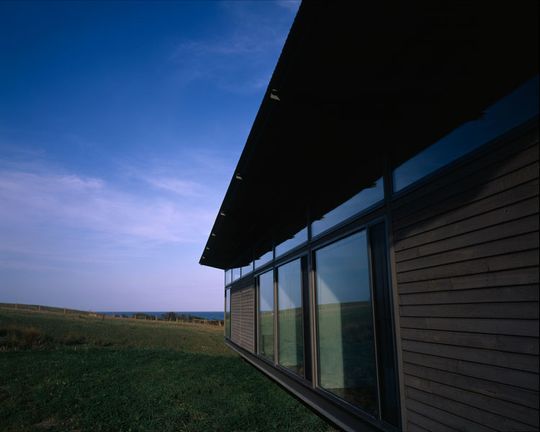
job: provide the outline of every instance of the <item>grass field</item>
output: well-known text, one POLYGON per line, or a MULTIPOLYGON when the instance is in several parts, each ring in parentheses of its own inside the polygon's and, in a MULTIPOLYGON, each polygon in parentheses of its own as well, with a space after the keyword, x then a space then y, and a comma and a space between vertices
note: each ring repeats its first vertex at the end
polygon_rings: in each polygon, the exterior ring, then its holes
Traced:
POLYGON ((322 431, 333 430, 330 426, 224 346, 221 327, 116 319, 102 319, 82 316, 0 309, 0 431, 322 431))

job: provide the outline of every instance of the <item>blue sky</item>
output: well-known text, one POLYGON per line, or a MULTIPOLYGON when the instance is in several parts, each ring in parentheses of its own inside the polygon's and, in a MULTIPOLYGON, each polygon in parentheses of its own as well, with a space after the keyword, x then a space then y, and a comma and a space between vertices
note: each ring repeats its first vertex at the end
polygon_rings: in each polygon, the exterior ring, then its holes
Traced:
POLYGON ((244 1, 112 2, 0 2, 0 302, 34 303, 97 310, 221 310, 223 306, 223 272, 198 265, 198 260, 299 5, 296 1, 244 1))

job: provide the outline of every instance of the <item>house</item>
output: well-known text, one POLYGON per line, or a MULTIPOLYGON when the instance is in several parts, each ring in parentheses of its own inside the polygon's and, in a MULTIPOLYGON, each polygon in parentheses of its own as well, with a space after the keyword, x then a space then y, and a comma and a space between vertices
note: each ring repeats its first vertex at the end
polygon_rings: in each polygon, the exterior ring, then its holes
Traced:
POLYGON ((225 270, 225 342, 254 366, 343 430, 406 431, 529 431, 538 430, 538 2, 365 2, 309 1, 301 5, 253 125, 199 263, 225 270))

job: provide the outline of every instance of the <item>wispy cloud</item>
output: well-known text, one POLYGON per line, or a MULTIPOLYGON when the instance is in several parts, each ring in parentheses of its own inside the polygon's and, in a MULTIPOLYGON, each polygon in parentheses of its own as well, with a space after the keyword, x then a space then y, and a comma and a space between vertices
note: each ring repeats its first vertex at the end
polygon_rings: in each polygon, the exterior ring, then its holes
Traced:
POLYGON ((277 5, 290 11, 296 13, 301 2, 301 0, 277 0, 276 3, 277 5))
MULTIPOLYGON (((199 207, 191 205, 187 206, 181 201, 157 197, 146 197, 117 189, 101 178, 85 178, 75 174, 37 173, 0 170, 0 177, 0 227, 5 233, 14 225, 29 225, 44 224, 62 226, 116 236, 119 241, 128 238, 151 242, 166 243, 201 242, 214 215, 202 205, 199 207)), ((191 192, 192 185, 175 182, 155 181, 160 187, 182 193, 191 192)))
POLYGON ((144 180, 148 182, 152 186, 156 188, 176 194, 182 196, 203 197, 202 187, 199 183, 187 180, 183 180, 172 177, 144 177, 144 180))
POLYGON ((234 32, 224 35, 217 39, 181 40, 171 54, 169 60, 176 65, 178 81, 184 84, 204 79, 227 91, 237 93, 249 93, 264 88, 267 84, 286 37, 288 29, 299 3, 292 1, 281 2, 221 2, 223 11, 233 23, 234 32), (290 17, 281 12, 276 14, 276 6, 290 10, 290 17))

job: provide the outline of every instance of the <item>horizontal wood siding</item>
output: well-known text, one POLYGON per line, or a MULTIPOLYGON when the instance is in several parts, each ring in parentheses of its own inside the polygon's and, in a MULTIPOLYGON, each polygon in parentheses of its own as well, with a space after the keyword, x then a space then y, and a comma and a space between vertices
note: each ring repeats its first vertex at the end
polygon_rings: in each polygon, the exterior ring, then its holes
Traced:
POLYGON ((233 290, 231 296, 231 340, 238 345, 251 352, 254 352, 254 345, 255 323, 254 319, 255 315, 255 293, 253 287, 245 287, 245 288, 233 290))
POLYGON ((539 196, 538 127, 534 126, 518 136, 501 141, 442 172, 429 182, 394 200, 392 207, 395 267, 400 307, 400 328, 408 431, 538 431, 539 311, 538 259, 539 243, 539 196))

